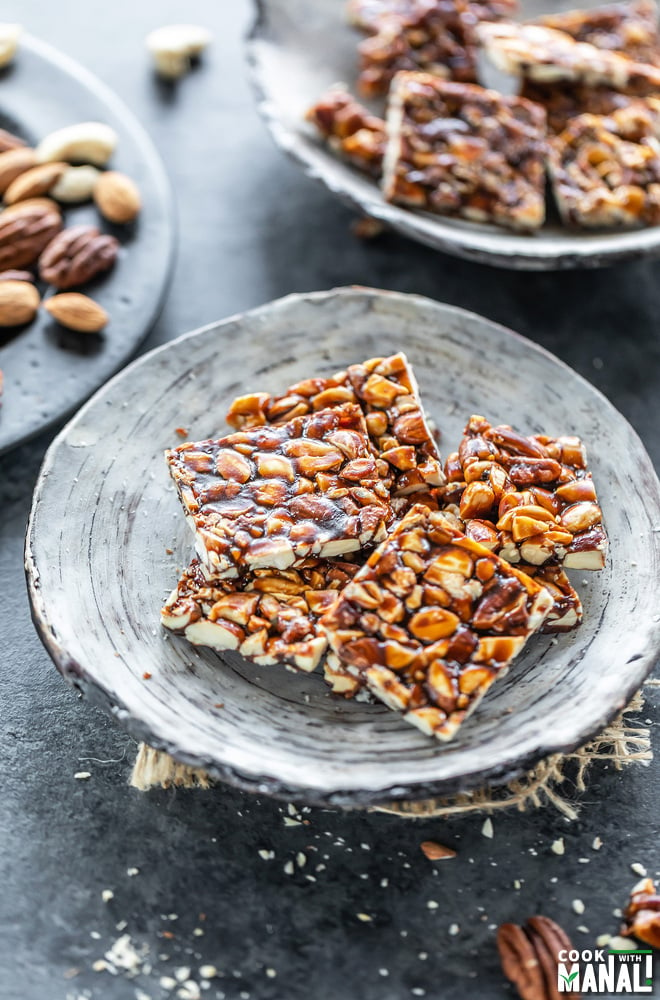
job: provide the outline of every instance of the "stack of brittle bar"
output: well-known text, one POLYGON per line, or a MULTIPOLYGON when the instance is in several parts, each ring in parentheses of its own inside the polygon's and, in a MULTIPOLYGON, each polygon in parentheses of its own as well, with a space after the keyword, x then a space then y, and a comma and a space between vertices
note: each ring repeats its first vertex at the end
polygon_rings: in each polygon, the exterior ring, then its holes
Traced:
POLYGON ((379 182, 386 202, 475 222, 495 224, 530 235, 546 221, 547 179, 561 222, 570 228, 619 228, 660 223, 660 152, 658 118, 660 95, 660 35, 655 0, 627 0, 589 9, 563 12, 522 23, 514 20, 518 0, 348 0, 348 21, 365 36, 359 45, 357 88, 364 98, 385 98, 385 111, 379 115, 358 102, 341 83, 332 87, 306 114, 332 151, 379 182), (507 96, 479 84, 481 67, 488 62, 515 81, 518 96, 507 96), (625 128, 630 116, 638 123, 633 131, 625 128))
POLYGON ((253 663, 310 672, 324 662, 325 678, 334 693, 348 697, 367 691, 426 733, 447 741, 536 631, 563 632, 580 625, 583 608, 564 568, 598 569, 604 566, 607 540, 584 448, 575 436, 521 435, 508 426, 492 426, 481 416, 471 416, 458 448, 443 465, 409 360, 401 353, 355 364, 331 376, 311 377, 274 394, 259 391, 234 399, 226 416, 232 432, 220 438, 183 444, 166 452, 168 467, 194 538, 195 554, 161 612, 162 625, 193 643, 220 651, 234 650, 253 663))

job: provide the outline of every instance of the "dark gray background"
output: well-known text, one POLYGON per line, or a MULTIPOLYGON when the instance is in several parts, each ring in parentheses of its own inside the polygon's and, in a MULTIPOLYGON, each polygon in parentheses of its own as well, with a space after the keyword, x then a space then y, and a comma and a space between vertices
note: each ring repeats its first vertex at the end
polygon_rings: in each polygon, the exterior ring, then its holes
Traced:
MULTIPOLYGON (((629 866, 637 860, 659 875, 657 786, 660 768, 594 769, 578 821, 570 825, 550 807, 533 813, 494 816, 494 839, 481 836, 482 816, 412 823, 377 814, 347 815, 317 810, 305 814, 306 825, 285 827, 286 806, 221 788, 211 792, 137 792, 126 786, 135 746, 112 721, 77 700, 56 674, 31 627, 22 574, 23 535, 32 490, 49 435, 0 459, 0 585, 4 600, 0 622, 0 721, 3 785, 0 797, 0 999, 5 1000, 78 1000, 84 996, 124 1000, 177 996, 158 984, 176 968, 213 964, 223 974, 203 996, 234 1000, 391 1000, 416 996, 486 1000, 514 995, 499 972, 493 926, 542 911, 560 921, 584 948, 619 925, 613 914, 636 879, 629 866), (91 969, 119 934, 122 920, 137 947, 148 946, 153 971, 132 981, 91 969), (425 838, 455 846, 458 858, 433 865, 419 851, 425 838), (283 866, 302 850, 306 867, 289 876, 283 866), (564 858, 551 853, 550 844, 561 835, 567 844, 564 858), (570 907, 577 897, 587 906, 581 918, 570 907), (72 777, 82 769, 93 775, 86 783, 72 777), (259 849, 274 850, 274 860, 261 860, 259 849), (600 852, 590 847, 596 834, 604 841, 600 852), (106 887, 115 892, 109 904, 100 897, 106 887)), ((609 271, 539 275, 492 270, 444 257, 391 235, 368 245, 350 235, 351 214, 284 160, 257 119, 243 74, 241 36, 250 17, 247 2, 120 0, 101 6, 74 1, 5 3, 1 17, 16 20, 98 73, 138 114, 162 153, 175 190, 180 220, 179 258, 165 310, 146 346, 155 346, 186 330, 289 292, 358 283, 418 292, 481 312, 522 332, 552 350, 601 388, 637 428, 658 466, 660 371, 658 263, 633 264, 609 271), (148 72, 142 38, 151 27, 183 18, 210 26, 216 39, 204 65, 173 91, 156 83, 148 72)), ((660 698, 656 692, 641 715, 658 727, 660 698)))

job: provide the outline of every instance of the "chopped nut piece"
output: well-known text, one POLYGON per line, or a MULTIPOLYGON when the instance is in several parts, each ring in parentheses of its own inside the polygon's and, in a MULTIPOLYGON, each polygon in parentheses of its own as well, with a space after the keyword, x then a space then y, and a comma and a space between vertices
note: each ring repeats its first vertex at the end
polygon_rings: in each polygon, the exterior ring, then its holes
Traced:
POLYGON ((217 440, 183 444, 165 454, 185 512, 195 533, 197 553, 210 574, 219 577, 237 576, 237 572, 270 566, 285 570, 310 556, 335 557, 382 540, 390 514, 387 489, 371 451, 362 412, 352 404, 298 417, 282 425, 251 428, 217 440), (259 464, 263 455, 277 462, 272 469, 259 464))
MULTIPOLYGON (((227 422, 233 427, 242 429, 269 424, 277 425, 293 418, 325 408, 358 402, 364 413, 368 432, 377 454, 386 463, 382 472, 388 480, 393 476, 394 482, 388 484, 395 495, 406 494, 443 484, 444 480, 437 446, 424 413, 415 376, 404 353, 385 358, 373 358, 328 377, 311 378, 290 386, 283 395, 275 396, 265 393, 256 393, 234 399, 227 414, 227 422)), ((346 455, 352 454, 351 438, 343 438, 341 447, 346 455)))
POLYGON ((541 83, 553 83, 561 81, 581 82, 589 86, 605 86, 637 96, 646 96, 660 90, 660 68, 634 61, 621 53, 597 48, 589 43, 577 41, 564 32, 536 24, 490 23, 481 22, 475 29, 485 52, 497 68, 503 72, 541 83))
POLYGON ((660 223, 660 147, 654 135, 645 135, 631 140, 622 136, 617 129, 617 116, 622 112, 615 112, 612 116, 604 117, 588 114, 581 115, 569 122, 564 131, 549 142, 548 167, 557 204, 565 225, 584 227, 623 227, 643 224, 654 225, 660 223))
POLYGON ((560 856, 564 855, 565 849, 564 839, 560 837, 552 842, 551 847, 552 852, 560 856))
POLYGON ((457 852, 453 849, 433 841, 426 841, 421 843, 420 847, 425 856, 431 861, 453 858, 457 856, 457 852))
MULTIPOLYGON (((482 416, 472 416, 467 425, 458 452, 449 455, 446 463, 447 485, 439 491, 447 505, 459 504, 466 490, 467 479, 491 484, 494 500, 488 512, 481 509, 475 525, 469 517, 465 523, 465 534, 478 540, 483 533, 483 524, 491 524, 497 531, 492 547, 507 561, 541 566, 548 562, 569 568, 601 569, 605 562, 607 539, 592 477, 587 468, 586 452, 579 438, 571 436, 553 438, 545 435, 522 436, 505 425, 493 427, 482 416)), ((562 578, 555 578, 554 586, 563 588, 562 578)))
POLYGON ((477 82, 477 41, 474 27, 480 20, 493 21, 512 16, 517 9, 517 0, 399 0, 391 4, 381 4, 382 13, 378 14, 375 3, 354 4, 349 15, 372 35, 359 45, 360 65, 358 88, 363 95, 371 97, 387 93, 391 80, 398 71, 420 70, 463 82, 477 82))
POLYGON ((386 141, 385 121, 374 115, 361 105, 343 87, 337 86, 329 90, 307 113, 306 118, 313 123, 332 149, 359 169, 376 177, 380 177, 386 141))
POLYGON ((542 108, 521 98, 504 97, 494 91, 468 84, 449 83, 429 74, 399 73, 392 84, 387 118, 388 140, 384 165, 383 192, 388 201, 479 222, 492 222, 515 229, 532 230, 541 226, 545 216, 545 114, 542 108))
POLYGON ((321 620, 332 648, 350 674, 363 680, 375 695, 425 733, 449 741, 465 719, 547 616, 553 600, 544 588, 456 530, 443 515, 416 504, 346 586, 335 605, 321 620), (393 599, 401 603, 401 615, 396 625, 389 623, 380 609, 393 599), (364 607, 363 591, 372 588, 381 596, 377 608, 364 607), (414 569, 406 565, 403 556, 412 551, 420 555, 420 564, 414 569))
POLYGON ((219 651, 235 649, 247 659, 262 665, 284 663, 295 669, 310 672, 317 666, 327 646, 325 635, 315 626, 319 617, 336 599, 338 592, 358 569, 357 565, 336 560, 308 559, 299 568, 284 570, 258 569, 237 581, 208 581, 196 559, 186 571, 161 612, 161 622, 167 628, 186 637, 192 644, 208 646, 219 651))
POLYGON ((621 930, 621 934, 626 937, 633 936, 655 948, 660 949, 660 897, 652 879, 646 877, 634 887, 631 892, 630 900, 624 912, 625 923, 621 930))
POLYGON ((576 591, 573 587, 567 575, 560 567, 552 565, 534 566, 519 564, 519 568, 523 569, 525 573, 535 579, 551 593, 554 602, 553 606, 541 629, 541 632, 551 634, 570 631, 579 626, 582 620, 583 611, 581 601, 576 591))
POLYGON ((536 19, 534 23, 564 32, 579 42, 589 43, 600 49, 613 50, 623 53, 633 60, 643 63, 660 64, 660 40, 658 34, 658 14, 656 4, 650 0, 632 0, 632 2, 619 2, 581 10, 572 10, 546 15, 536 19))

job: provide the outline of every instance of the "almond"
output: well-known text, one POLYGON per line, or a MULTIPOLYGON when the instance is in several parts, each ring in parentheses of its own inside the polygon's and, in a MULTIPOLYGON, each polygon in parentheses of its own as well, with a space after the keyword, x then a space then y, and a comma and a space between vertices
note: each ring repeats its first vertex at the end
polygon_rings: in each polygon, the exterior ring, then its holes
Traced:
POLYGON ((33 284, 20 280, 0 281, 0 327, 11 327, 31 322, 35 315, 40 303, 39 293, 33 284))
POLYGON ((429 860, 441 860, 456 857, 457 852, 451 848, 434 841, 425 841, 420 844, 421 850, 429 860))
POLYGON ((67 164, 63 162, 46 163, 35 166, 21 174, 12 182, 6 190, 4 196, 5 204, 10 205, 29 198, 47 195, 52 188, 67 168, 67 164))
POLYGON ((9 186, 17 177, 35 166, 37 162, 34 150, 27 148, 16 148, 0 153, 0 194, 4 194, 6 190, 9 186))
POLYGON ((44 303, 44 307, 51 316, 64 327, 80 332, 93 333, 101 331, 109 321, 109 316, 101 306, 86 295, 79 293, 62 293, 51 297, 44 303))
POLYGON ((55 201, 50 198, 44 197, 36 197, 32 198, 28 198, 7 206, 1 212, 2 218, 6 218, 12 214, 24 214, 27 209, 38 208, 43 211, 54 212, 61 216, 61 208, 55 201))
POLYGON ((137 187, 133 181, 124 174, 114 171, 108 171, 100 175, 94 189, 94 200, 101 214, 110 222, 121 224, 133 221, 137 216, 141 208, 141 198, 137 187))

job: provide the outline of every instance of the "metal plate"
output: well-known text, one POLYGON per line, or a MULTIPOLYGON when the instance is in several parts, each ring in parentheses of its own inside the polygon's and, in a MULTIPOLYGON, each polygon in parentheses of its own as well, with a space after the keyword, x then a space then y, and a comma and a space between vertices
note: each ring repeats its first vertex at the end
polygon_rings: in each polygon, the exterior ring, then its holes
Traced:
POLYGON ((0 77, 0 123, 33 144, 56 128, 81 121, 100 120, 114 127, 120 138, 111 166, 133 177, 142 193, 143 209, 135 225, 120 227, 104 224, 92 205, 66 208, 65 224, 91 223, 117 236, 123 246, 113 271, 83 288, 108 311, 111 321, 101 335, 77 334, 63 329, 42 309, 33 323, 17 330, 0 330, 0 368, 4 373, 4 392, 0 409, 0 453, 14 447, 73 411, 131 357, 157 317, 170 271, 174 246, 173 201, 160 159, 149 138, 125 105, 103 84, 82 67, 43 42, 24 36, 15 64, 0 77))
POLYGON ((105 706, 137 737, 238 786, 310 802, 355 806, 395 799, 423 798, 516 776, 546 754, 572 749, 602 727, 626 703, 650 669, 660 644, 660 591, 649 584, 660 574, 660 487, 640 441, 623 417, 587 382, 543 349, 476 315, 418 297, 359 289, 292 296, 185 336, 139 359, 97 393, 56 439, 47 454, 35 495, 27 545, 27 569, 34 620, 48 651, 63 675, 93 700, 105 706), (573 574, 585 605, 585 623, 575 633, 552 639, 537 636, 447 746, 418 732, 385 706, 346 701, 331 694, 320 675, 293 674, 280 667, 256 667, 235 654, 221 656, 166 634, 159 626, 159 608, 192 554, 192 539, 167 474, 162 451, 178 440, 174 429, 183 424, 192 440, 219 433, 232 396, 251 390, 278 390, 303 377, 333 372, 346 364, 404 348, 416 370, 427 409, 442 429, 444 453, 456 446, 467 416, 479 411, 495 422, 510 422, 523 432, 578 432, 587 443, 611 541, 611 556, 604 572, 573 574))
MULTIPOLYGON (((309 176, 320 181, 333 193, 356 208, 421 243, 464 258, 511 268, 543 270, 602 266, 624 260, 660 254, 660 227, 615 232, 572 232, 555 223, 548 223, 536 235, 519 235, 494 226, 479 225, 394 206, 384 201, 377 183, 345 164, 322 145, 313 127, 304 122, 304 113, 330 85, 342 81, 352 87, 356 76, 358 33, 345 23, 342 0, 316 0, 312 5, 305 0, 257 0, 258 14, 248 42, 248 59, 260 110, 277 144, 298 162, 309 176)), ((522 16, 533 17, 549 11, 548 3, 541 0, 521 0, 522 16)), ((576 5, 567 0, 552 6, 552 10, 576 5)), ((373 108, 382 114, 382 106, 373 108)), ((593 6, 593 0, 583 6, 593 6)))

